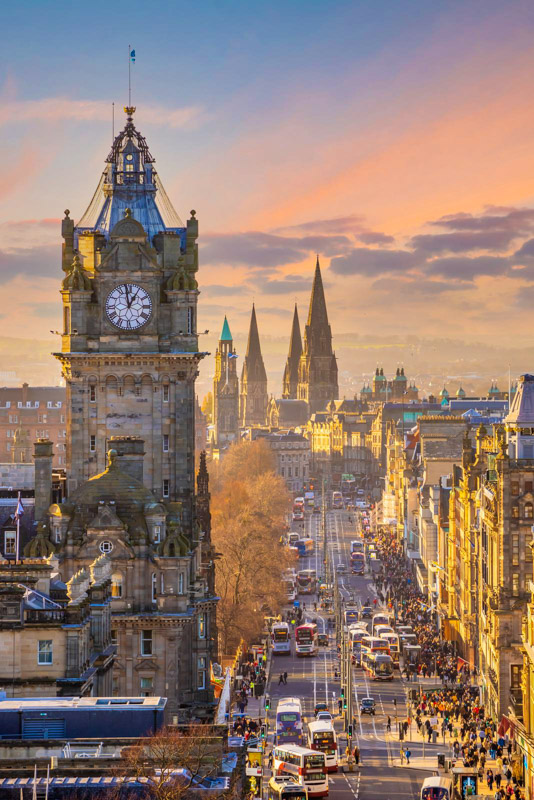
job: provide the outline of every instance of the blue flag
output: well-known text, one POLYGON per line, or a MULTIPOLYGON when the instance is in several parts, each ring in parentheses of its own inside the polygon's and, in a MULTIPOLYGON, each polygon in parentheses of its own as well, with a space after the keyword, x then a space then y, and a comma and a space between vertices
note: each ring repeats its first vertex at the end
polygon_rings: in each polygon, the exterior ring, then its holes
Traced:
POLYGON ((130 59, 132 63, 135 63, 136 55, 135 49, 132 49, 130 52, 130 59))
POLYGON ((14 517, 17 521, 22 517, 24 513, 24 509, 21 498, 21 494, 19 491, 18 496, 18 501, 14 517))
POLYGON ((229 359, 238 358, 238 355, 233 353, 229 353, 228 356, 229 359))

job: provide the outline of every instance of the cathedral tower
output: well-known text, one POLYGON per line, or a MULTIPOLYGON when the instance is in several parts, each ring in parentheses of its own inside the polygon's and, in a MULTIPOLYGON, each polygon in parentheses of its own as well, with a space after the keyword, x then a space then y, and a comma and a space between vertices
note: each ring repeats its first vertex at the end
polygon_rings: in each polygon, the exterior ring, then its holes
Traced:
POLYGON ((253 425, 264 425, 266 421, 268 400, 267 389, 267 378, 261 350, 255 308, 253 303, 246 354, 241 376, 240 411, 240 423, 241 427, 253 425))
POLYGON ((297 399, 298 373, 300 360, 302 353, 302 344, 299 320, 298 316, 297 305, 295 305, 288 357, 284 371, 283 382, 283 390, 282 397, 285 399, 297 399))
POLYGON ((239 384, 236 367, 237 359, 228 322, 225 316, 222 330, 215 358, 215 371, 213 389, 213 418, 215 430, 215 446, 219 449, 238 439, 239 409, 239 384))
POLYGON ((144 482, 156 498, 182 502, 185 516, 191 520, 194 491, 194 385, 200 359, 196 327, 198 254, 197 249, 198 222, 193 211, 186 225, 181 222, 164 190, 146 142, 133 123, 134 108, 126 108, 127 124, 115 139, 94 197, 77 226, 66 211, 62 226, 64 279, 62 283, 63 313, 62 352, 55 354, 61 363, 67 389, 67 467, 69 492, 105 468, 110 436, 125 433, 143 438, 145 447, 144 482))
POLYGON ((299 400, 305 400, 308 404, 310 414, 326 409, 326 405, 332 400, 338 399, 338 373, 336 359, 332 349, 332 336, 327 314, 326 304, 318 256, 316 266, 307 322, 304 334, 304 345, 299 365, 297 396, 299 400))

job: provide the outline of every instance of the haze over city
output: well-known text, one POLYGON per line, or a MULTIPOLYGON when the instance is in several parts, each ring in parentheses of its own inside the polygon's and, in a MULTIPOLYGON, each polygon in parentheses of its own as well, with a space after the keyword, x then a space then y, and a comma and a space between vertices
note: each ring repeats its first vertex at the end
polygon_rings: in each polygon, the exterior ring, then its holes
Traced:
MULTIPOLYGON (((132 101, 137 107, 136 122, 146 137, 171 200, 183 220, 194 205, 200 222, 201 295, 200 326, 211 330, 205 345, 212 351, 225 313, 229 313, 235 338, 246 334, 251 303, 255 300, 270 375, 277 383, 284 364, 270 338, 288 338, 294 300, 305 316, 316 252, 320 255, 340 370, 359 379, 373 370, 378 357, 391 369, 401 360, 378 352, 346 351, 336 337, 349 333, 364 337, 394 336, 481 342, 480 368, 483 373, 487 345, 514 346, 530 337, 534 276, 534 113, 531 100, 533 9, 529 2, 450 2, 441 5, 422 2, 329 3, 253 4, 207 2, 193 12, 187 4, 156 2, 150 7, 135 1, 72 7, 66 16, 63 4, 32 2, 3 8, 4 45, 0 68, 2 137, 9 154, 0 184, 0 258, 3 296, 0 336, 52 341, 49 331, 59 329, 59 225, 65 207, 77 221, 88 206, 111 143, 112 106, 115 102, 115 131, 122 127, 128 87, 128 44, 138 55, 132 67, 132 101), (73 30, 83 30, 74 47, 73 30)), ((505 355, 496 378, 506 373, 510 357, 505 355)), ((444 371, 461 375, 461 364, 444 371)), ((58 371, 50 359, 50 381, 58 371)))

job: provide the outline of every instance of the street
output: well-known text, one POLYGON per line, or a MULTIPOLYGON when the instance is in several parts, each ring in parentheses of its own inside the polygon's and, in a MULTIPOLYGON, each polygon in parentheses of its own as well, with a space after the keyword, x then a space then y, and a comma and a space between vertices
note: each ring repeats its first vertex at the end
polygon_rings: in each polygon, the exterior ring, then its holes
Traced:
MULTIPOLYGON (((345 774, 341 771, 330 775, 330 797, 343 798, 353 797, 369 800, 380 798, 403 798, 417 800, 423 780, 432 771, 414 770, 399 765, 400 747, 396 723, 396 712, 403 721, 408 714, 406 685, 396 669, 393 682, 371 682, 362 668, 353 668, 353 681, 354 735, 351 743, 360 747, 361 768, 345 774), (376 700, 376 716, 361 715, 359 705, 362 698, 371 696, 376 700), (387 717, 391 717, 391 734, 386 731, 387 717)), ((340 691, 340 680, 334 678, 334 669, 338 663, 334 631, 331 631, 329 648, 319 648, 318 655, 311 658, 296 658, 293 638, 291 655, 273 655, 270 685, 268 689, 271 699, 270 735, 272 740, 273 723, 278 699, 289 696, 300 697, 306 722, 313 721, 315 702, 327 702, 330 711, 337 714, 340 691), (279 685, 279 677, 286 670, 288 674, 287 685, 279 685)), ((350 557, 350 541, 356 535, 357 515, 353 512, 336 510, 327 512, 326 519, 328 548, 334 571, 340 563, 346 566, 346 571, 337 573, 340 596, 361 606, 367 598, 375 598, 376 592, 370 575, 353 575, 349 573, 350 557)), ((304 523, 304 535, 314 539, 316 544, 313 555, 300 558, 297 569, 314 568, 318 576, 324 575, 321 514, 307 514, 304 523)), ((306 606, 302 619, 317 619, 319 632, 327 630, 327 621, 324 613, 312 611, 316 595, 299 595, 301 606, 306 606)), ((337 716, 335 724, 340 756, 344 756, 347 740, 342 728, 342 718, 337 716)), ((420 754, 422 747, 421 741, 411 743, 409 734, 407 741, 414 756, 420 754)))

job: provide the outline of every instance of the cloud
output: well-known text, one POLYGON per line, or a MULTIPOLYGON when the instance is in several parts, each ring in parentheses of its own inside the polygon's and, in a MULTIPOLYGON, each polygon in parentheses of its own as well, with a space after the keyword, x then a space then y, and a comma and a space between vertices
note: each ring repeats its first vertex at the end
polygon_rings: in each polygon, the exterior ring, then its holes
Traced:
POLYGON ((509 262, 508 258, 485 255, 471 258, 466 256, 443 258, 428 261, 424 270, 429 274, 467 281, 473 281, 474 278, 481 275, 487 275, 492 276, 505 274, 509 268, 509 262))
POLYGON ((405 250, 384 250, 372 248, 355 248, 347 255, 333 258, 330 265, 332 272, 341 275, 350 275, 354 274, 369 275, 381 274, 403 270, 409 270, 421 264, 422 260, 418 254, 405 250))
POLYGON ((261 285, 261 289, 262 293, 271 294, 286 294, 304 291, 309 292, 311 288, 311 276, 288 275, 284 278, 279 280, 275 279, 271 279, 261 285))
POLYGON ((520 289, 517 293, 515 297, 514 304, 521 309, 525 309, 531 312, 534 304, 534 286, 528 286, 520 289))
POLYGON ((413 236, 409 243, 411 247, 426 253, 433 254, 445 252, 466 252, 476 250, 496 250, 500 252, 505 251, 518 235, 515 231, 504 230, 490 231, 458 232, 442 234, 426 234, 413 236))
POLYGON ((328 219, 322 219, 310 221, 291 226, 278 228, 276 232, 289 231, 298 231, 303 232, 312 231, 325 234, 344 233, 357 233, 365 229, 365 216, 356 214, 328 219))
POLYGON ((513 255, 511 259, 513 263, 522 263, 526 261, 530 263, 530 259, 534 258, 534 239, 530 239, 525 242, 522 245, 513 255))
POLYGON ((59 245, 27 249, 21 249, 8 252, 0 250, 0 284, 4 284, 19 276, 24 276, 32 278, 56 278, 59 282, 63 276, 61 269, 61 258, 59 245))
MULTIPOLYGON (((77 100, 60 96, 28 101, 12 99, 0 106, 0 127, 11 123, 40 122, 60 122, 77 121, 110 123, 110 103, 103 101, 77 100)), ((202 107, 193 105, 180 108, 172 108, 161 105, 144 105, 139 115, 140 126, 153 125, 175 129, 190 127, 198 123, 204 112, 202 107)), ((118 119, 118 130, 123 126, 118 119)))
POLYGON ((57 218, 45 218, 43 219, 9 220, 0 224, 0 247, 5 253, 20 250, 27 250, 33 247, 40 247, 55 244, 59 247, 61 219, 57 218))
POLYGON ((250 288, 244 284, 242 284, 228 286, 217 284, 204 284, 200 287, 202 292, 212 296, 234 296, 240 294, 250 294, 250 288))
POLYGON ((290 263, 301 263, 312 253, 317 252, 327 257, 349 250, 352 242, 346 237, 340 235, 324 236, 288 237, 257 231, 239 233, 223 234, 208 234, 203 237, 202 254, 203 262, 209 264, 242 264, 254 269, 270 269, 290 263))
POLYGON ((428 280, 421 278, 409 280, 405 280, 397 278, 381 278, 372 284, 372 289, 398 297, 402 296, 404 300, 408 295, 417 296, 426 296, 439 295, 445 292, 463 290, 470 288, 460 283, 452 283, 436 280, 428 280))
POLYGON ((394 237, 377 231, 368 231, 357 235, 357 238, 365 244, 371 245, 375 244, 380 245, 384 245, 393 243, 395 241, 394 237))
POLYGON ((505 230, 514 231, 516 235, 525 234, 534 229, 534 209, 524 208, 487 207, 490 213, 477 215, 462 212, 457 214, 446 215, 428 224, 446 228, 456 231, 486 231, 505 230))

